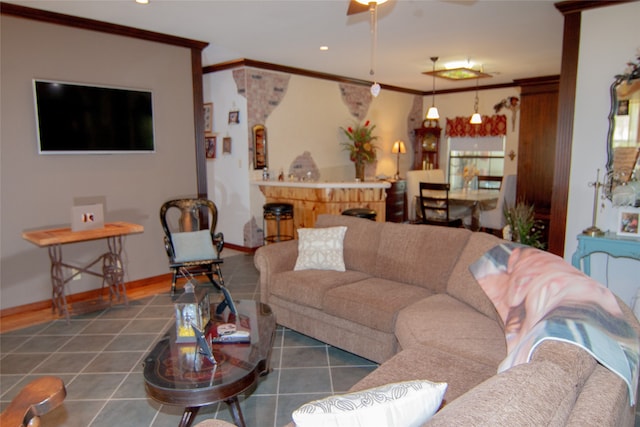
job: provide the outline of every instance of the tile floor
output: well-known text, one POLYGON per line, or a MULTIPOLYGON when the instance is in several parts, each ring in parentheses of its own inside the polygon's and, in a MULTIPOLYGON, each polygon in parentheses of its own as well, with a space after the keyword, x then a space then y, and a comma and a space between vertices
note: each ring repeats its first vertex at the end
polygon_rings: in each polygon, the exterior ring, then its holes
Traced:
MULTIPOLYGON (((66 384, 67 396, 62 406, 41 418, 43 427, 109 427, 178 426, 183 408, 160 404, 146 397, 142 372, 142 359, 173 322, 173 305, 168 293, 130 302, 129 306, 116 306, 99 312, 74 317, 69 326, 62 319, 0 335, 0 406, 3 410, 23 385, 37 376, 49 374, 61 377, 66 384)), ((347 390, 376 367, 374 363, 279 326, 276 336, 271 363, 273 370, 251 393, 241 397, 241 405, 247 425, 251 427, 284 426, 289 422, 291 412, 305 402, 347 390)), ((225 259, 223 270, 225 281, 235 298, 256 298, 257 275, 251 255, 236 255, 225 259)), ((200 409, 196 422, 208 418, 231 419, 227 406, 223 403, 200 409)))

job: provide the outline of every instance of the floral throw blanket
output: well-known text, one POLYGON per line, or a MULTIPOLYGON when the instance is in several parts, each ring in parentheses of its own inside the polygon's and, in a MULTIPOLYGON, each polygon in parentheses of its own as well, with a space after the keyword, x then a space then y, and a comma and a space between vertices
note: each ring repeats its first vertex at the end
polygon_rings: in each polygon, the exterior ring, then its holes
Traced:
POLYGON ((504 323, 508 355, 499 366, 498 373, 513 366, 528 362, 537 346, 545 340, 558 340, 577 345, 586 350, 604 366, 621 377, 628 384, 631 405, 635 404, 638 381, 638 366, 640 347, 638 335, 631 325, 626 321, 614 295, 605 287, 582 273, 560 257, 531 247, 509 243, 493 247, 469 268, 471 272, 495 306, 504 323))

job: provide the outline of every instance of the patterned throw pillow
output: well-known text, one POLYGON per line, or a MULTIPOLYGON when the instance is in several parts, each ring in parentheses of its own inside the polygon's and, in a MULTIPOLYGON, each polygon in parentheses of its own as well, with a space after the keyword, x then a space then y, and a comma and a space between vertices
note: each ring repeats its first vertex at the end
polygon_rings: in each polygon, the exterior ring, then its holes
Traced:
POLYGON ((388 427, 398 426, 409 427, 418 427, 427 421, 433 416, 440 406, 447 387, 447 383, 435 383, 424 380, 409 381, 389 384, 379 387, 352 393, 330 397, 310 402, 302 406, 292 413, 292 417, 297 427, 330 427, 347 426, 354 427, 365 426, 388 427))
POLYGON ((343 253, 343 242, 347 227, 345 226, 337 226, 339 227, 317 228, 306 228, 298 229, 298 257, 295 265, 294 270, 305 270, 309 269, 328 270, 345 271, 345 267, 343 253))

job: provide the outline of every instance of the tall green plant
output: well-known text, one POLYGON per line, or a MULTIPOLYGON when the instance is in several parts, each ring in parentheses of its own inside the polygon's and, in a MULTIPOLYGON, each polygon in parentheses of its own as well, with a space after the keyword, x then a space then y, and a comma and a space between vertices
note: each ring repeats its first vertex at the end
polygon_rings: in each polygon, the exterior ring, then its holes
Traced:
POLYGON ((503 211, 507 224, 510 228, 512 241, 538 248, 543 249, 545 245, 542 241, 542 230, 544 226, 541 221, 535 219, 533 205, 529 205, 522 201, 518 201, 514 206, 509 206, 506 202, 503 209, 503 211))

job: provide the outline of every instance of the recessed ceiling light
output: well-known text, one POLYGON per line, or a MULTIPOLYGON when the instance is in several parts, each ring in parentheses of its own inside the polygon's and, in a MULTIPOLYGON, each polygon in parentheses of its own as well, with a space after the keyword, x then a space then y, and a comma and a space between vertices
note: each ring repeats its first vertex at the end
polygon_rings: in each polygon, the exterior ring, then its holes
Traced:
POLYGON ((135 0, 136 3, 141 4, 145 4, 145 5, 149 3, 149 0, 135 0))
POLYGON ((328 51, 329 49, 329 47, 327 46, 320 46, 320 50, 323 51, 328 51))

